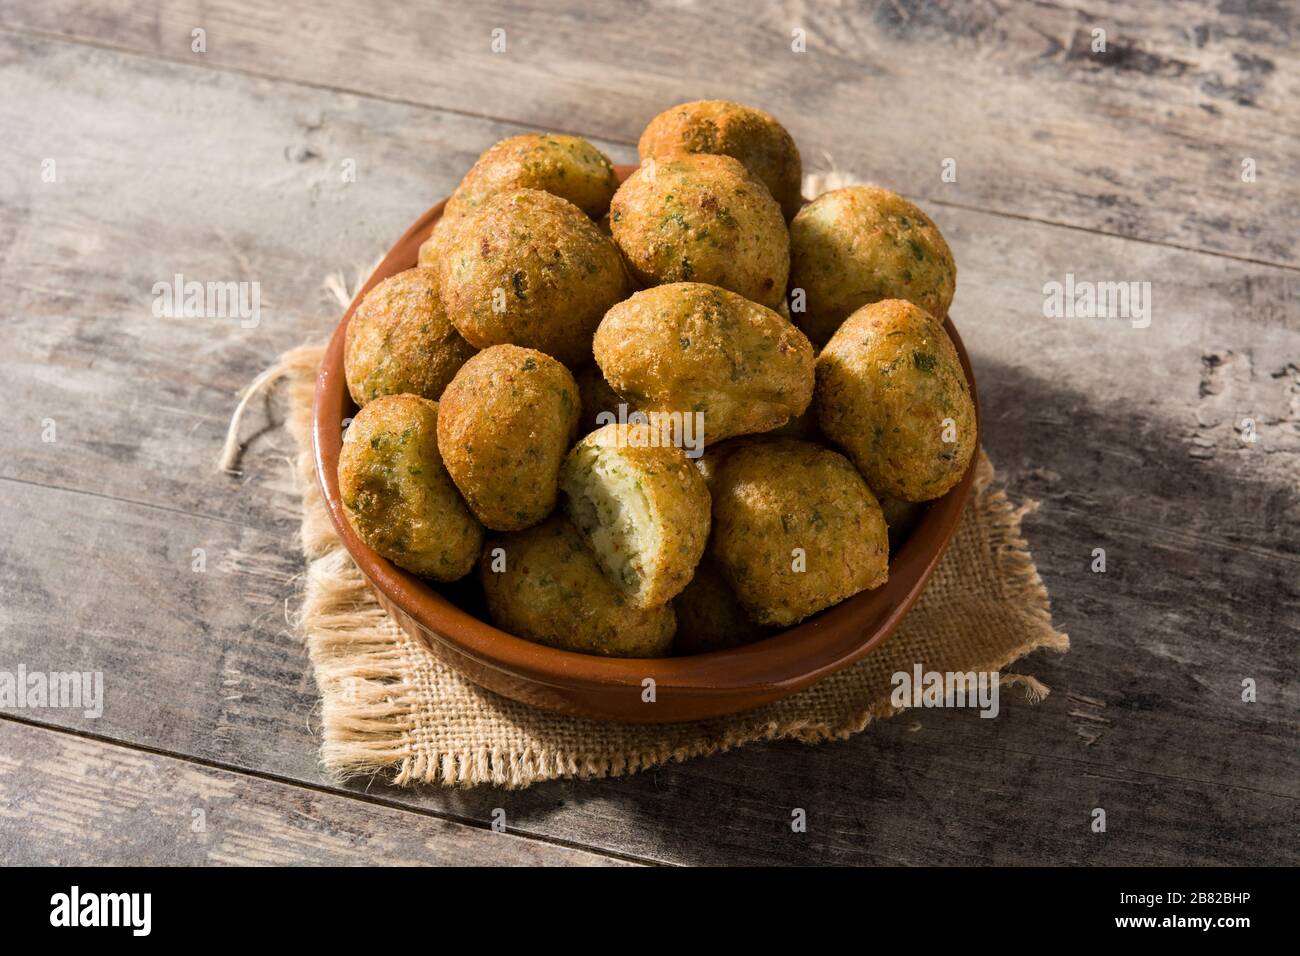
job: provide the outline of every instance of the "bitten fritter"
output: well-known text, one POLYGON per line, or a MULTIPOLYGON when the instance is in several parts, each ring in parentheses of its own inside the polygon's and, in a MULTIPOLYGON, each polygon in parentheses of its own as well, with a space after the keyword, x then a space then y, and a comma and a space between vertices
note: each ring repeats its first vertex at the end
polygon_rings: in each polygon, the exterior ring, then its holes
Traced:
POLYGON ((360 409, 345 433, 338 468, 339 490, 349 524, 369 547, 405 570, 439 581, 454 581, 473 569, 483 538, 483 530, 462 500, 443 465, 437 446, 439 403, 412 395, 379 396, 360 409))
POLYGON ((417 268, 401 272, 382 281, 367 294, 349 320, 344 359, 346 377, 351 398, 360 407, 380 395, 413 394, 436 401, 455 374, 476 350, 459 335, 446 316, 438 289, 436 274, 427 269, 417 268))
POLYGON ((791 135, 774 117, 761 110, 722 100, 705 100, 684 103, 663 112, 652 119, 640 137, 638 148, 640 159, 664 159, 678 153, 699 153, 727 155, 739 161, 766 186, 788 221, 798 212, 801 204, 802 167, 799 151, 791 135))
POLYGON ((596 332, 594 345, 597 362, 609 384, 633 406, 644 412, 702 414, 704 443, 714 443, 732 436, 770 430, 807 409, 813 390, 813 348, 805 336, 781 316, 732 292, 700 283, 675 283, 641 291, 610 309, 596 332))
POLYGON ((934 223, 916 206, 889 190, 868 186, 852 186, 824 193, 800 211, 790 224, 791 256, 790 302, 792 318, 819 347, 827 341, 848 315, 865 304, 887 299, 902 299, 912 302, 941 320, 946 317, 955 292, 956 266, 948 245, 934 223))
POLYGON ((720 459, 710 486, 713 505, 713 536, 708 550, 750 618, 764 625, 789 626, 860 591, 884 584, 888 574, 888 533, 877 499, 847 457, 819 445, 788 438, 758 438, 745 441, 720 459))
POLYGON ((609 424, 589 434, 570 451, 561 469, 560 482, 564 509, 609 578, 635 608, 645 608, 665 604, 687 585, 705 548, 710 526, 710 498, 703 479, 683 450, 672 445, 672 435, 646 425, 609 424))
POLYGON ((437 267, 444 303, 450 320, 469 343, 480 348, 506 343, 537 349, 569 365, 578 366, 591 357, 591 336, 605 312, 627 294, 627 276, 618 250, 580 210, 566 200, 538 190, 524 189, 494 194, 454 224, 437 267))
POLYGON ((644 609, 635 609, 605 575, 579 534, 565 517, 558 514, 525 531, 489 538, 479 567, 487 603, 493 624, 513 634, 539 643, 572 651, 615 657, 660 657, 669 655, 676 626, 675 616, 670 604, 644 609))
POLYGON ((611 203, 611 231, 636 279, 647 286, 686 281, 702 282, 725 288, 769 308, 776 308, 784 297, 790 264, 789 236, 781 210, 764 185, 732 157, 709 154, 679 154, 665 160, 649 159, 624 182, 611 203))
POLYGON ((580 410, 579 392, 572 376, 562 364, 540 351, 502 344, 483 350, 466 363, 443 394, 438 422, 438 445, 450 476, 477 518, 488 528, 499 531, 519 530, 542 521, 556 505, 559 468, 575 436, 580 410))
POLYGON ((959 482, 967 469, 978 443, 975 407, 970 389, 954 345, 938 320, 912 303, 893 299, 867 305, 851 314, 817 358, 815 406, 821 428, 828 438, 847 452, 875 493, 917 503, 939 497, 959 482))
POLYGON ((749 619, 730 586, 712 561, 706 557, 697 567, 692 580, 672 602, 679 626, 674 641, 674 654, 691 655, 739 646, 775 633, 775 629, 758 624, 749 619))

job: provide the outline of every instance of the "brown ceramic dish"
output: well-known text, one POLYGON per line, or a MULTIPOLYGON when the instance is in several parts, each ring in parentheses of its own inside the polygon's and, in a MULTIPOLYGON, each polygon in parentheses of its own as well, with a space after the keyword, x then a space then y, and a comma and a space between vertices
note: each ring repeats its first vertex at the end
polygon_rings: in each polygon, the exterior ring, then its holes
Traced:
MULTIPOLYGON (((319 372, 314 404, 313 443, 316 472, 332 522, 347 550, 369 580, 379 600, 407 632, 425 641, 440 659, 480 685, 508 697, 554 711, 592 719, 652 723, 705 719, 747 710, 804 688, 867 655, 890 635, 918 597, 954 533, 974 482, 974 461, 957 487, 928 506, 891 562, 888 583, 873 591, 861 593, 778 635, 741 647, 694 656, 662 659, 609 659, 560 650, 511 636, 453 604, 428 583, 400 569, 365 546, 353 532, 342 511, 336 474, 344 420, 356 412, 345 383, 343 356, 346 326, 361 297, 382 279, 416 265, 418 248, 443 210, 440 202, 408 230, 375 270, 336 328, 319 372), (643 683, 648 677, 656 681, 655 703, 642 702, 643 683)), ((950 319, 946 324, 974 393, 975 384, 967 353, 950 319)), ((620 181, 635 167, 618 167, 620 181)))

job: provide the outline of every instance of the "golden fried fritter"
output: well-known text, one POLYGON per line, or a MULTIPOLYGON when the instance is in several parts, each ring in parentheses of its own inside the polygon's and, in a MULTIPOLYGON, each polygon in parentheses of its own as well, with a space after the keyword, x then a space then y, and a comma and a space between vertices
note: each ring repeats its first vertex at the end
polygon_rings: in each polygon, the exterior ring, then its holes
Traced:
POLYGON ((607 578, 577 531, 564 516, 557 514, 525 531, 489 538, 479 568, 492 622, 507 632, 543 644, 584 653, 618 657, 665 657, 670 651, 676 623, 671 604, 637 610, 607 578))
POLYGON ((439 414, 438 403, 413 395, 391 395, 374 398, 358 412, 345 434, 338 465, 339 489, 348 522, 369 547, 408 571, 440 581, 452 581, 469 573, 478 557, 484 531, 464 504, 441 461, 436 438, 439 414))
POLYGON ((493 530, 518 530, 539 522, 550 513, 556 503, 559 468, 575 436, 580 410, 579 392, 571 375, 562 364, 540 351, 501 344, 481 351, 466 363, 443 394, 438 422, 438 445, 449 474, 478 520, 493 530))
POLYGON ((595 221, 605 215, 618 184, 612 162, 598 149, 582 137, 553 133, 529 133, 508 138, 497 143, 482 154, 448 201, 446 214, 451 218, 457 218, 478 207, 490 196, 498 192, 520 188, 541 190, 568 200, 595 221))
POLYGON ((801 189, 802 169, 799 151, 792 137, 774 117, 760 110, 724 100, 705 100, 684 103, 664 111, 651 120, 640 137, 638 148, 641 159, 664 159, 681 152, 728 155, 739 161, 766 186, 788 220, 797 213, 802 202, 801 189))
POLYGON ((419 267, 436 270, 443 253, 451 228, 451 221, 444 216, 434 222, 430 235, 419 247, 417 263, 419 267))
POLYGON ((738 646, 774 634, 776 629, 758 624, 749 619, 729 585, 713 561, 706 557, 700 562, 690 583, 672 602, 677 617, 678 627, 674 642, 674 654, 691 655, 738 646))
POLYGON ((892 299, 870 304, 851 314, 822 351, 816 365, 817 386, 814 404, 824 435, 846 451, 875 493, 914 502, 925 501, 942 496, 964 476, 978 442, 975 408, 970 389, 954 345, 939 321, 913 303, 892 299))
POLYGON ((358 407, 381 395, 413 394, 436 401, 457 371, 477 351, 460 336, 446 316, 438 289, 436 273, 417 267, 384 279, 365 296, 348 323, 344 362, 349 391, 358 407))
POLYGON ((447 246, 437 265, 443 299, 450 320, 467 341, 480 348, 506 343, 537 349, 575 367, 591 357, 591 336, 606 310, 625 296, 628 280, 618 250, 579 209, 563 199, 538 190, 522 189, 493 194, 451 228, 447 246))
POLYGON ((446 246, 451 226, 496 193, 521 188, 538 189, 566 199, 599 224, 607 215, 610 201, 619 184, 611 162, 601 151, 581 137, 562 134, 529 133, 502 140, 483 153, 447 201, 441 218, 435 223, 430 236, 419 248, 420 266, 435 266, 446 246))
POLYGON ((892 298, 909 300, 941 320, 946 317, 955 292, 956 266, 948 246, 935 224, 916 206, 891 191, 871 186, 853 186, 825 193, 803 208, 790 224, 791 248, 790 306, 792 318, 819 347, 826 342, 848 315, 865 304, 892 298))
POLYGON ((713 505, 713 535, 708 550, 749 616, 760 624, 788 626, 865 589, 883 585, 888 573, 888 539, 886 523, 876 498, 847 458, 823 446, 788 438, 753 438, 740 443, 719 460, 710 488, 713 505))
POLYGON ((672 436, 643 424, 609 424, 589 434, 570 451, 561 470, 560 481, 564 509, 611 581, 621 590, 635 608, 653 607, 669 601, 688 583, 705 548, 710 524, 710 498, 703 479, 683 450, 670 444, 672 436))
POLYGON ((776 308, 784 297, 790 262, 789 236, 781 210, 764 185, 732 157, 709 154, 679 154, 663 160, 649 159, 624 182, 611 203, 611 231, 636 279, 646 286, 694 280, 728 289, 769 308, 776 308))
POLYGON ((779 315, 732 292, 700 283, 675 283, 641 291, 610 309, 597 331, 594 344, 597 361, 608 383, 634 407, 645 412, 702 414, 704 443, 714 443, 732 436, 769 430, 802 413, 810 403, 813 383, 813 349, 804 334, 779 315))

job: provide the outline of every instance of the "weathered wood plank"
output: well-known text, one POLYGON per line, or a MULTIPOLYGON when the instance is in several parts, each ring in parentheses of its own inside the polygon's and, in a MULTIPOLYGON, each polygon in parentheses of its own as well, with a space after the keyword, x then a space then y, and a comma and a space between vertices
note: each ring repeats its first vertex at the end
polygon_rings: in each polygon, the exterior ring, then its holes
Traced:
POLYGON ((213 768, 7 720, 0 720, 0 863, 7 865, 360 865, 620 865, 620 861, 586 852, 429 816, 213 768))
POLYGON ((633 142, 649 117, 674 103, 708 95, 760 104, 784 119, 812 163, 824 154, 906 192, 938 201, 1294 266, 1300 264, 1296 235, 1278 211, 1299 203, 1300 58, 1294 45, 1300 14, 1287 4, 1231 4, 1186 0, 1174 6, 1093 0, 970 6, 922 0, 881 0, 860 4, 605 3, 499 2, 396 6, 370 17, 349 3, 160 0, 51 0, 0 4, 0 26, 56 34, 192 64, 237 70, 633 142), (192 30, 206 29, 206 53, 192 52, 192 30), (957 161, 957 182, 940 179, 946 159, 957 161), (1245 159, 1254 160, 1258 181, 1241 181, 1245 159), (504 30, 505 51, 492 52, 493 30, 504 30), (1092 51, 1096 29, 1106 30, 1106 50, 1092 51), (801 30, 806 52, 794 53, 795 31, 801 30))
MULTIPOLYGON (((892 721, 831 747, 763 746, 618 781, 559 783, 520 793, 371 792, 440 813, 485 822, 499 805, 520 831, 668 862, 943 862, 958 852, 989 862, 1293 862, 1300 759, 1296 753, 1296 387, 1300 339, 1293 272, 947 207, 934 209, 962 265, 955 315, 979 372, 989 450, 1016 492, 1045 500, 1028 530, 1073 653, 1024 665, 1057 690, 1040 708, 1005 702, 1001 720, 934 712, 892 721), (1153 282, 1152 325, 1042 318, 1043 284, 1065 277, 1153 282), (1107 806, 1111 835, 1092 840, 1087 814, 1107 806), (1234 430, 1243 416, 1256 417, 1260 442, 1245 447, 1234 430), (791 807, 810 809, 810 832, 796 837, 787 826, 791 807), (1240 703, 1241 678, 1259 681, 1259 704, 1240 703), (1087 570, 1096 546, 1108 549, 1107 575, 1087 570)), ((0 148, 17 174, 0 184, 0 314, 10 332, 0 371, 10 388, 12 425, 0 435, 0 668, 103 670, 109 702, 101 719, 48 710, 41 721, 292 780, 318 782, 310 718, 315 699, 301 650, 282 618, 298 568, 284 436, 266 435, 250 447, 244 486, 210 472, 235 390, 278 351, 325 327, 315 290, 321 271, 376 254, 505 127, 468 118, 30 39, 0 41, 0 148), (178 270, 198 279, 258 279, 276 307, 256 330, 153 319, 148 290, 178 270), (377 174, 336 186, 332 171, 347 156, 377 174), (40 159, 66 156, 64 183, 40 183, 40 159), (40 442, 43 418, 57 419, 58 442, 40 442), (191 571, 194 547, 205 548, 207 571, 191 571)))

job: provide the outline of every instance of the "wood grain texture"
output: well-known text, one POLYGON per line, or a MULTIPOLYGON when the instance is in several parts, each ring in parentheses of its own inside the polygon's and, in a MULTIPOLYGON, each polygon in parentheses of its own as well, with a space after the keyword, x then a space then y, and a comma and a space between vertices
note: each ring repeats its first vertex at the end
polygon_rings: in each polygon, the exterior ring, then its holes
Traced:
POLYGON ((0 865, 236 865, 240 866, 349 865, 618 865, 618 861, 583 851, 521 838, 506 830, 499 832, 226 771, 6 720, 0 722, 0 865))
POLYGON ((0 2, 0 26, 56 34, 190 64, 252 73, 635 143, 648 118, 676 102, 705 97, 731 98, 766 108, 788 124, 811 166, 826 155, 892 188, 926 199, 1294 266, 1300 264, 1295 232, 1277 211, 1300 203, 1300 161, 1293 135, 1300 122, 1300 13, 1290 4, 1184 0, 1174 5, 1080 0, 1006 4, 887 0, 855 4, 679 2, 493 2, 388 4, 378 16, 360 15, 354 3, 163 0, 48 0, 42 3, 0 2), (206 29, 207 52, 192 52, 192 30, 206 29), (1248 158, 1256 163, 1258 181, 1244 184, 1241 163, 1248 158), (945 159, 957 161, 956 183, 939 178, 945 159), (492 52, 493 30, 504 30, 505 51, 492 52), (1106 31, 1106 50, 1092 51, 1096 29, 1106 31), (795 30, 801 30, 806 52, 794 53, 795 30))
MULTIPOLYGON (((1300 322, 1295 271, 946 205, 933 207, 961 267, 954 313, 979 375, 989 452, 1014 494, 1042 500, 1026 529, 1073 652, 1025 662, 1055 693, 1036 708, 1008 699, 997 721, 949 711, 907 714, 833 746, 766 745, 615 781, 554 783, 521 793, 397 791, 366 781, 342 788, 482 826, 502 806, 517 833, 666 862, 894 862, 1295 863, 1300 781, 1295 651, 1299 620, 1300 322), (1043 284, 1065 277, 1152 282, 1152 326, 1140 330, 1118 320, 1042 318, 1043 284), (1090 812, 1107 808, 1108 834, 1089 832, 1090 812), (790 832, 791 809, 809 811, 808 833, 790 832), (1240 702, 1244 677, 1259 682, 1259 703, 1240 702), (1242 418, 1257 420, 1259 442, 1240 441, 1242 418), (1107 549, 1107 573, 1090 572, 1093 548, 1107 549)), ((0 670, 103 670, 108 701, 99 720, 61 709, 22 713, 23 718, 317 787, 314 687, 284 614, 300 570, 286 436, 271 430, 251 438, 242 482, 212 470, 236 391, 282 349, 329 330, 336 316, 317 291, 324 272, 371 261, 508 126, 486 120, 58 41, 0 36, 0 148, 0 317, 8 334, 0 368, 12 398, 0 442, 0 670), (265 312, 256 330, 233 321, 154 319, 149 289, 179 271, 189 278, 260 281, 265 312), (41 182, 42 159, 55 157, 61 180, 41 182), (359 161, 355 184, 337 176, 345 158, 359 161), (55 420, 57 441, 41 441, 45 419, 55 420), (192 571, 195 547, 204 549, 206 571, 192 571)), ((252 434, 280 412, 273 404, 249 423, 252 434)))

